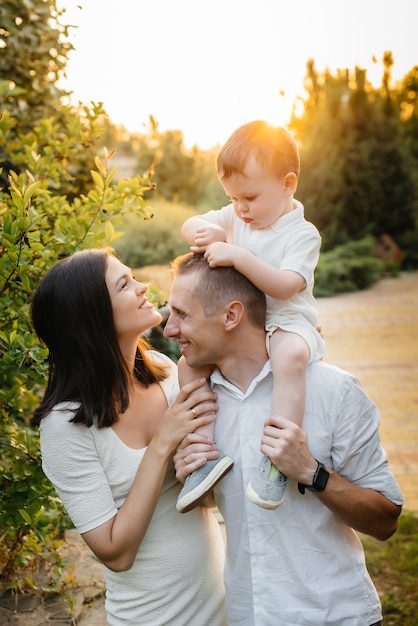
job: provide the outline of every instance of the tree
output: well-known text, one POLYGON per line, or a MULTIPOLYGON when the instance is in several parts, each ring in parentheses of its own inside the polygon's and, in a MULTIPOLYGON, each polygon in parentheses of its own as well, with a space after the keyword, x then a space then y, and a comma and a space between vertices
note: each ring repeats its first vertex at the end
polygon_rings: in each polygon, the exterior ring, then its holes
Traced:
MULTIPOLYGON (((68 55, 72 47, 68 40, 69 27, 60 23, 65 10, 57 10, 56 0, 3 0, 0 4, 0 87, 1 111, 9 113, 14 122, 8 129, 9 142, 3 145, 0 154, 0 163, 3 169, 0 179, 0 187, 7 188, 8 170, 19 171, 27 156, 15 147, 24 141, 26 147, 30 145, 27 135, 31 137, 33 151, 48 146, 49 137, 47 131, 36 136, 36 146, 32 128, 43 119, 46 125, 54 124, 54 136, 64 136, 71 124, 77 123, 72 108, 61 106, 65 92, 58 87, 59 79, 64 76, 68 55)), ((96 122, 89 133, 84 133, 79 137, 76 132, 68 134, 68 142, 49 144, 50 157, 58 162, 62 177, 62 193, 74 198, 81 193, 87 193, 92 183, 87 172, 94 167, 94 145, 98 138, 99 126, 96 122), (82 138, 82 143, 77 146, 74 142, 75 137, 82 138)), ((87 125, 92 120, 84 107, 80 105, 80 114, 87 125)), ((93 107, 95 119, 104 112, 101 106, 93 107)))
POLYGON ((334 77, 327 70, 322 76, 317 73, 312 60, 308 64, 305 85, 308 95, 303 102, 304 112, 300 117, 294 114, 291 124, 301 145, 302 172, 298 193, 305 206, 307 218, 317 225, 323 237, 323 249, 328 250, 340 244, 365 237, 369 234, 376 236, 387 233, 396 239, 415 226, 412 174, 402 141, 401 128, 396 97, 392 91, 390 74, 392 63, 391 53, 387 53, 384 58, 384 72, 380 89, 374 89, 367 80, 366 71, 358 67, 351 73, 347 70, 338 70, 334 77))
POLYGON ((201 207, 207 209, 208 205, 212 208, 218 208, 226 203, 226 197, 216 175, 214 151, 203 152, 195 146, 190 150, 185 150, 183 134, 180 130, 171 130, 161 133, 158 128, 158 124, 154 118, 150 116, 149 130, 147 135, 137 137, 138 171, 144 171, 150 168, 154 171, 153 180, 156 184, 157 192, 161 197, 167 200, 192 206, 196 209, 201 207))
POLYGON ((67 143, 71 144, 77 159, 76 145, 81 152, 91 124, 100 123, 94 108, 86 111, 84 119, 67 110, 62 118, 68 122, 65 128, 50 119, 38 121, 26 136, 15 138, 16 121, 6 111, 0 121, 0 150, 7 151, 19 167, 9 173, 8 188, 0 192, 0 506, 0 576, 8 578, 16 564, 22 565, 35 554, 47 552, 48 543, 59 529, 63 514, 52 487, 42 473, 38 433, 29 427, 29 419, 43 392, 46 372, 46 351, 35 337, 30 324, 30 304, 33 292, 45 271, 60 258, 86 247, 112 245, 118 236, 114 226, 130 211, 142 218, 149 214, 143 195, 151 186, 150 180, 139 176, 112 183, 115 171, 108 167, 112 153, 95 159, 95 169, 91 171, 92 188, 87 194, 71 199, 61 192, 67 175, 64 160, 51 159, 51 152, 65 153, 67 143))
POLYGON ((72 46, 67 40, 69 26, 60 25, 60 19, 64 12, 57 9, 56 0, 33 0, 29 1, 15 0, 2 0, 0 7, 0 34, 2 45, 2 53, 0 57, 0 73, 3 96, 7 96, 2 105, 16 119, 21 123, 24 132, 30 129, 33 122, 49 116, 60 103, 63 93, 57 86, 59 80, 64 74, 68 56, 72 46))

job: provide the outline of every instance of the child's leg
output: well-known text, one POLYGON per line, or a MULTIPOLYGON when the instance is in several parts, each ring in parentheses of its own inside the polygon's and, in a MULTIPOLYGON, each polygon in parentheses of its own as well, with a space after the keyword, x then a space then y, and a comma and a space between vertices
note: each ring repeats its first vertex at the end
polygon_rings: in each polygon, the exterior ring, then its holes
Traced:
POLYGON ((274 385, 273 390, 271 415, 279 414, 292 420, 300 426, 303 420, 306 398, 306 373, 310 357, 309 347, 303 338, 297 334, 277 329, 270 338, 270 358, 273 374, 274 385))
MULTIPOLYGON (((176 507, 181 514, 190 511, 202 502, 215 486, 232 467, 233 461, 230 457, 226 456, 219 449, 219 457, 213 460, 209 460, 202 466, 188 476, 178 497, 176 507)), ((211 367, 203 368, 190 368, 184 358, 180 357, 178 364, 179 385, 181 387, 195 379, 201 377, 208 379, 212 371, 211 367)), ((206 435, 213 440, 214 432, 214 422, 195 430, 195 432, 206 435)), ((199 387, 198 393, 206 387, 199 387)))
MULTIPOLYGON (((180 388, 181 388, 186 384, 198 378, 202 377, 209 379, 212 372, 212 367, 193 368, 189 367, 184 357, 180 357, 178 364, 178 376, 180 388)), ((198 433, 203 434, 209 437, 213 440, 214 430, 214 422, 212 422, 195 430, 198 433)), ((205 385, 199 388, 198 393, 205 389, 210 390, 209 383, 205 383, 205 385)))
MULTIPOLYGON (((269 350, 274 382, 272 400, 271 415, 278 414, 292 420, 300 426, 302 423, 304 414, 306 397, 306 372, 310 357, 309 347, 301 336, 277 329, 270 338, 269 350)), ((254 503, 266 509, 275 509, 282 503, 287 485, 287 479, 267 456, 263 456, 256 473, 247 487, 247 496, 254 503)))

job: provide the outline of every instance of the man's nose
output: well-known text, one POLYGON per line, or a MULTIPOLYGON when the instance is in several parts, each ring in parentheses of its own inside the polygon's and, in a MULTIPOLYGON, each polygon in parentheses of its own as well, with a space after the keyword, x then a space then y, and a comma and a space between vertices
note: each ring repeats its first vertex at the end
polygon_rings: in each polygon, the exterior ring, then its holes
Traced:
POLYGON ((176 330, 176 326, 173 324, 172 319, 172 314, 170 314, 165 325, 163 333, 165 338, 170 338, 175 337, 177 333, 176 330))

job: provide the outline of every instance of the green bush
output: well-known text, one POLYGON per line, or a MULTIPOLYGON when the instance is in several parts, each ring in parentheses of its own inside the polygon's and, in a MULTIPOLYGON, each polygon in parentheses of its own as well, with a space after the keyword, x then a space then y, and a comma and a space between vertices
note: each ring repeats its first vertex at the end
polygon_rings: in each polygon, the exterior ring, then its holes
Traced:
MULTIPOLYGON (((355 291, 368 288, 378 280, 389 267, 391 263, 373 256, 375 241, 373 237, 366 238, 339 246, 330 251, 321 253, 315 273, 315 284, 314 293, 316 297, 328 297, 338 293, 355 291)), ((392 274, 394 269, 390 269, 392 274)))
MULTIPOLYGON (((50 541, 68 521, 51 485, 42 472, 38 431, 29 427, 30 417, 43 392, 47 367, 47 352, 34 335, 30 323, 30 302, 37 284, 48 268, 60 258, 82 248, 112 246, 119 235, 114 225, 120 223, 126 213, 133 212, 140 218, 148 217, 148 210, 142 194, 152 186, 149 179, 137 177, 112 183, 115 171, 108 168, 111 153, 95 160, 96 169, 91 171, 91 191, 70 200, 64 192, 68 182, 68 158, 59 159, 53 155, 67 154, 70 145, 72 162, 77 163, 78 154, 83 158, 84 147, 95 135, 95 127, 100 124, 100 113, 93 107, 84 118, 65 109, 65 129, 52 118, 35 123, 30 133, 18 135, 15 120, 5 111, 0 122, 0 153, 9 155, 9 163, 19 163, 18 172, 10 168, 7 187, 0 191, 0 577, 8 581, 14 568, 29 563, 34 556, 46 555, 50 541)), ((53 550, 50 554, 52 561, 56 558, 53 550)))
POLYGON ((418 594, 416 581, 418 569, 418 518, 411 513, 403 512, 399 518, 399 527, 396 533, 387 541, 381 542, 369 536, 361 535, 362 542, 365 549, 368 569, 380 595, 382 605, 384 624, 388 626, 401 626, 408 625, 413 626, 417 624, 416 613, 418 594))
POLYGON ((184 241, 180 234, 180 230, 184 220, 195 214, 193 210, 183 205, 170 202, 160 198, 150 201, 150 207, 153 211, 153 217, 140 224, 132 215, 126 216, 123 225, 124 234, 115 244, 115 249, 126 264, 133 268, 139 268, 151 265, 168 265, 176 256, 188 252, 189 244, 184 241))

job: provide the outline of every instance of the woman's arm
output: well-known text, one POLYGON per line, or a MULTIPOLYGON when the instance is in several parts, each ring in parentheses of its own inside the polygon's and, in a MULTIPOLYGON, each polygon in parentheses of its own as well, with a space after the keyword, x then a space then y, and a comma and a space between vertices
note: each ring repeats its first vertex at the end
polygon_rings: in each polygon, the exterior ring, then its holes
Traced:
POLYGON ((156 433, 149 444, 138 469, 132 488, 122 506, 114 517, 100 526, 82 534, 84 540, 104 565, 115 571, 124 571, 131 568, 142 540, 147 530, 156 506, 172 453, 185 435, 213 420, 216 409, 215 394, 210 391, 199 392, 198 388, 205 384, 205 379, 197 379, 185 386, 180 392, 175 402, 166 412, 156 433), (197 414, 196 418, 191 411, 192 406, 197 414))
POLYGON ((210 391, 199 391, 199 387, 207 381, 200 379, 187 384, 168 409, 164 398, 156 415, 150 440, 135 477, 132 488, 122 506, 117 509, 109 480, 96 448, 95 437, 91 429, 81 424, 75 424, 70 421, 77 404, 58 407, 41 421, 41 437, 42 465, 45 473, 54 486, 71 519, 91 549, 104 564, 115 571, 123 571, 131 567, 155 509, 170 459, 179 442, 196 428, 209 423, 213 420, 217 406, 216 395, 210 391), (197 414, 195 418, 190 408, 197 414))

